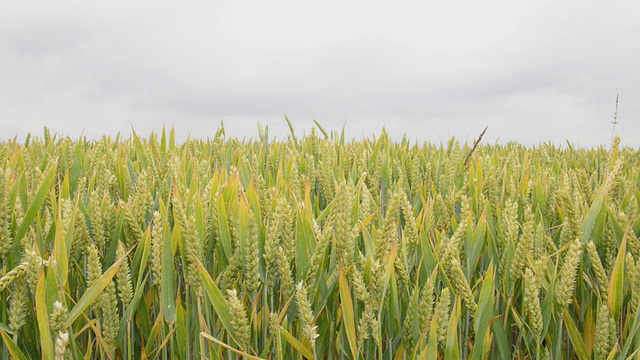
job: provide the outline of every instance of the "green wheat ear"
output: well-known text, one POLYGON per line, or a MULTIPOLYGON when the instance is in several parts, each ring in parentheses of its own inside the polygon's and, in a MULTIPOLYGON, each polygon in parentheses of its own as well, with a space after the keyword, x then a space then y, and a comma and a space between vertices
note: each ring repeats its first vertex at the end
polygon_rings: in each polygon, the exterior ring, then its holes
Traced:
POLYGON ((535 275, 531 268, 526 268, 524 275, 524 296, 523 300, 524 306, 530 317, 532 330, 538 340, 541 341, 543 325, 542 313, 539 296, 539 290, 540 286, 539 277, 535 275))
POLYGON ((231 323, 236 333, 239 336, 240 342, 243 348, 248 348, 249 342, 251 335, 251 330, 246 311, 242 302, 238 297, 237 291, 235 289, 227 291, 229 307, 232 315, 231 323))
POLYGON ((317 333, 317 326, 314 326, 314 318, 311 307, 311 304, 308 299, 308 292, 303 282, 299 282, 296 287, 296 299, 298 307, 298 315, 302 325, 302 331, 304 335, 309 341, 313 350, 315 351, 315 345, 316 339, 319 335, 317 333))
POLYGON ((114 281, 110 281, 107 286, 101 297, 100 303, 102 311, 101 312, 101 316, 102 336, 111 351, 116 347, 117 335, 119 327, 120 319, 118 308, 118 304, 116 292, 116 287, 114 281))
MULTIPOLYGON (((118 297, 123 305, 123 308, 126 310, 133 298, 133 286, 131 276, 128 259, 125 259, 118 269, 118 271, 116 274, 116 282, 118 293, 118 297)), ((123 243, 119 241, 116 251, 116 258, 120 259, 125 257, 127 253, 123 243)))
POLYGON ((446 335, 449 324, 449 320, 451 301, 450 292, 448 288, 444 288, 441 292, 437 303, 435 308, 434 315, 435 320, 436 318, 437 330, 437 335, 438 343, 441 344, 446 340, 446 335))
POLYGON ((556 291, 556 297, 557 301, 560 306, 568 306, 571 302, 573 297, 576 284, 576 279, 578 268, 582 253, 582 244, 579 239, 576 239, 571 242, 564 258, 564 262, 560 271, 559 280, 556 291))
POLYGON ((151 279, 152 284, 159 286, 162 282, 162 263, 164 239, 164 221, 158 211, 155 211, 153 215, 151 239, 150 264, 151 279))

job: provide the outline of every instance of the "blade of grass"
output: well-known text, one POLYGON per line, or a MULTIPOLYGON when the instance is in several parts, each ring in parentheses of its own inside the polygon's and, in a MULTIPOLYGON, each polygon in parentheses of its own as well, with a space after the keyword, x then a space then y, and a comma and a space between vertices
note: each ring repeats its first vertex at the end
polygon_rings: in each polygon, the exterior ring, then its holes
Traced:
POLYGON ((84 311, 88 307, 95 302, 95 301, 101 294, 116 273, 120 265, 124 260, 128 253, 125 256, 119 259, 97 279, 93 285, 88 289, 85 292, 81 298, 69 312, 65 319, 63 327, 69 327, 84 311))
POLYGON ((14 237, 14 244, 18 244, 20 239, 24 236, 40 209, 49 193, 52 184, 55 178, 57 168, 57 164, 55 163, 50 166, 35 195, 32 199, 21 223, 14 237))
POLYGON ((0 334, 10 354, 12 359, 23 360, 28 360, 28 359, 13 340, 5 333, 5 331, 0 330, 0 334))
POLYGON ((208 298, 222 324, 227 331, 230 337, 234 340, 236 344, 240 344, 240 343, 233 327, 231 324, 232 318, 231 312, 228 304, 222 293, 201 263, 196 258, 195 260, 200 272, 203 287, 208 298))
POLYGON ((460 359, 460 347, 458 339, 458 326, 460 313, 461 301, 459 297, 458 297, 455 302, 450 318, 447 333, 446 345, 445 354, 445 358, 453 360, 460 359))
POLYGON ((279 332, 286 341, 298 352, 306 358, 310 360, 314 360, 314 357, 311 351, 306 347, 291 334, 284 328, 280 325, 278 325, 279 332))
POLYGON ((485 354, 489 351, 489 347, 485 339, 489 336, 491 327, 490 326, 493 317, 494 301, 494 277, 493 264, 490 264, 484 277, 483 283, 478 302, 477 312, 476 310, 474 329, 476 334, 475 341, 470 357, 477 360, 485 358, 485 354))
POLYGON ((608 302, 609 308, 614 319, 618 319, 621 311, 624 294, 624 272, 626 252, 626 242, 627 236, 625 234, 620 245, 615 263, 614 264, 610 279, 608 290, 609 295, 608 302))
POLYGON ((342 311, 343 322, 347 338, 353 359, 357 359, 358 355, 357 338, 355 320, 353 303, 351 293, 351 289, 348 283, 342 264, 339 264, 339 282, 340 304, 342 311))
MULTIPOLYGON (((563 319, 572 344, 577 356, 579 360, 589 360, 590 356, 588 355, 586 347, 583 341, 582 336, 575 324, 569 312, 565 308, 563 319)), ((560 341, 557 338, 556 341, 560 341)))
POLYGON ((236 349, 208 334, 204 332, 201 332, 200 335, 206 339, 215 343, 230 351, 231 351, 245 358, 252 360, 267 360, 260 357, 254 356, 237 349, 236 349))
POLYGON ((47 308, 46 297, 45 280, 44 267, 40 271, 40 275, 37 284, 35 301, 37 322, 40 335, 40 342, 43 360, 54 360, 54 348, 49 323, 49 314, 47 308))
POLYGON ((173 251, 173 243, 178 241, 171 238, 176 236, 177 231, 173 231, 173 235, 170 236, 168 226, 165 226, 165 232, 163 239, 162 261, 161 266, 162 275, 161 282, 162 286, 160 290, 161 305, 166 323, 173 324, 176 319, 176 299, 175 301, 176 294, 175 275, 173 251))

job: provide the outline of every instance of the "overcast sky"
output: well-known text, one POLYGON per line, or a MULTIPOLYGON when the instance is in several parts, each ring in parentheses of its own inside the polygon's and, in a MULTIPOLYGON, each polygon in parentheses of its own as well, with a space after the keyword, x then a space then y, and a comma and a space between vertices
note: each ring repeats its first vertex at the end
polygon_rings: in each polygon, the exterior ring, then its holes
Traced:
POLYGON ((592 146, 610 143, 616 93, 620 93, 618 133, 625 144, 640 147, 640 1, 577 1, 313 1, 48 1, 4 1, 0 11, 0 140, 41 132, 43 127, 71 137, 130 134, 132 127, 141 135, 173 125, 181 138, 213 136, 222 119, 229 136, 257 137, 257 122, 269 126, 270 134, 283 138, 289 133, 283 115, 290 117, 299 135, 310 130, 315 118, 328 130, 340 130, 344 123, 347 135, 358 138, 380 133, 383 126, 398 140, 405 133, 413 140, 439 142, 455 136, 463 141, 475 138, 488 124, 487 141, 518 141, 529 145, 547 141, 592 146))

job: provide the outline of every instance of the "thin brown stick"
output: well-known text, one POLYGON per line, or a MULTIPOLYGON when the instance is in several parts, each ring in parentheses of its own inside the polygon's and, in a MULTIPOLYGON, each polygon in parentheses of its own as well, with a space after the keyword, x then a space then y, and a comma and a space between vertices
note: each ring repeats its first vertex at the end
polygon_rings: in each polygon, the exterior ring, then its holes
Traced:
POLYGON ((475 150, 478 144, 479 144, 488 128, 488 124, 474 142, 473 146, 469 152, 464 162, 463 166, 465 172, 470 166, 470 161, 471 157, 475 150))

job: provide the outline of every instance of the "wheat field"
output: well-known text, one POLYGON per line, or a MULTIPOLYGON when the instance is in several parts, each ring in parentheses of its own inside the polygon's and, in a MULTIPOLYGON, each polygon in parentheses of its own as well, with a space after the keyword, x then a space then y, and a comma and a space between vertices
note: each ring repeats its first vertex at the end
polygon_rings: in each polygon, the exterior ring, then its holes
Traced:
POLYGON ((614 143, 612 148, 585 149, 549 144, 527 147, 513 142, 505 145, 462 144, 454 138, 444 145, 393 140, 383 131, 377 136, 356 141, 317 125, 309 134, 297 137, 292 126, 288 138, 276 141, 261 127, 258 140, 227 138, 222 126, 212 138, 177 141, 171 128, 147 137, 104 137, 100 140, 72 139, 44 131, 44 135, 0 142, 0 353, 3 359, 617 359, 640 358, 640 243, 639 239, 640 152, 614 143))

